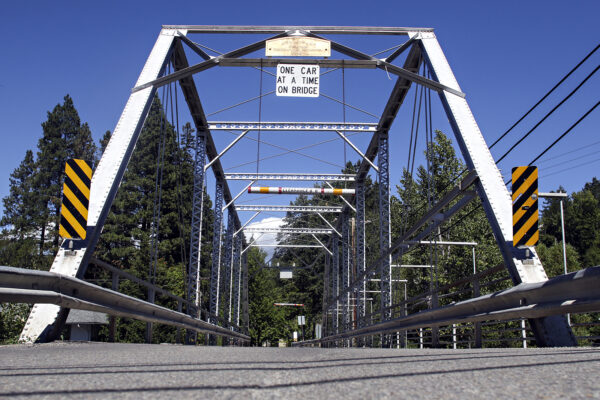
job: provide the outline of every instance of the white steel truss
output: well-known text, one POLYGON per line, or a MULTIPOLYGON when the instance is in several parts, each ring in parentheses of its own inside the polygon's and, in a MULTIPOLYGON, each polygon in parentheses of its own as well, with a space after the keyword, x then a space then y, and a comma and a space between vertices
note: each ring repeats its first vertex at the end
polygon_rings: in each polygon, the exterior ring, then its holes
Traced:
POLYGON ((377 128, 377 123, 366 123, 320 122, 238 122, 216 121, 209 121, 209 128, 211 131, 226 130, 238 130, 242 131, 249 130, 276 131, 335 131, 358 132, 375 132, 377 128))
MULTIPOLYGON (((534 248, 520 249, 512 247, 511 198, 491 154, 433 31, 429 28, 325 27, 286 27, 282 26, 259 27, 169 26, 163 28, 132 92, 92 179, 87 232, 85 241, 64 241, 49 271, 68 276, 82 277, 94 250, 142 128, 157 88, 173 82, 180 82, 198 132, 202 131, 206 138, 206 149, 210 160, 216 159, 212 168, 219 183, 223 187, 225 203, 231 204, 232 198, 209 130, 250 130, 299 131, 372 132, 373 137, 357 174, 356 180, 364 179, 374 160, 383 145, 387 146, 388 132, 409 87, 413 83, 435 90, 439 95, 467 166, 477 177, 475 184, 498 245, 514 284, 543 282, 548 279, 534 248), (266 38, 216 57, 206 58, 198 64, 189 66, 181 45, 186 42, 188 32, 205 32, 273 33, 275 38, 299 35, 321 39, 320 34, 395 34, 408 36, 412 54, 419 54, 415 65, 419 67, 421 54, 434 75, 431 79, 418 74, 413 65, 406 69, 390 64, 396 53, 386 59, 378 59, 331 40, 331 49, 359 62, 365 62, 364 67, 374 67, 399 77, 379 124, 352 123, 286 122, 207 122, 199 102, 197 90, 193 84, 192 75, 242 57, 265 47, 266 38), (166 66, 173 60, 177 71, 162 77, 166 66)), ((20 339, 33 341, 54 335, 61 328, 68 311, 57 306, 36 304, 33 308, 20 339)), ((564 346, 577 345, 572 332, 563 315, 529 319, 539 346, 564 346)), ((250 229, 244 232, 323 234, 332 234, 332 229, 300 228, 250 229)), ((334 301, 334 308, 338 308, 339 299, 348 297, 353 284, 347 282, 339 290, 339 296, 334 301)), ((381 246, 382 257, 391 256, 391 246, 381 246)), ((241 225, 235 211, 231 220, 237 230, 241 225)), ((246 59, 239 65, 256 65, 256 59, 246 59)), ((388 166, 384 165, 384 173, 388 174, 388 166)))

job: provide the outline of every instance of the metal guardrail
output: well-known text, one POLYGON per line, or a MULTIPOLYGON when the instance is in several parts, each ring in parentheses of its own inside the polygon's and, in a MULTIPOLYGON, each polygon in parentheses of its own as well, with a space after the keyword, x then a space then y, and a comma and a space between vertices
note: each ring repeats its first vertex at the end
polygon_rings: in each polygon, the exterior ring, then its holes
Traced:
POLYGON ((450 304, 439 308, 427 310, 383 322, 314 340, 299 342, 294 345, 309 345, 357 337, 394 332, 410 329, 445 325, 459 323, 495 320, 499 321, 520 318, 537 318, 569 313, 600 311, 600 267, 592 267, 586 269, 553 278, 545 282, 520 284, 512 288, 471 299, 450 304))
MULTIPOLYGON (((110 272, 113 278, 112 285, 112 291, 118 291, 119 281, 115 281, 114 277, 121 277, 144 287, 148 290, 149 298, 154 298, 154 294, 161 295, 177 302, 178 306, 178 312, 182 310, 182 305, 186 305, 189 309, 195 309, 197 306, 188 300, 174 294, 150 282, 137 277, 104 261, 95 258, 91 258, 90 263, 108 272, 110 272)), ((199 309, 197 311, 202 320, 202 315, 205 321, 211 320, 213 321, 217 321, 221 326, 230 328, 238 332, 242 332, 242 329, 237 325, 220 316, 211 313, 205 309, 199 309)))
POLYGON ((46 303, 58 305, 62 307, 102 312, 111 315, 137 319, 149 322, 160 323, 197 331, 246 341, 250 340, 249 336, 194 318, 186 314, 168 309, 115 291, 97 286, 76 278, 50 272, 0 266, 0 302, 27 303, 46 303))

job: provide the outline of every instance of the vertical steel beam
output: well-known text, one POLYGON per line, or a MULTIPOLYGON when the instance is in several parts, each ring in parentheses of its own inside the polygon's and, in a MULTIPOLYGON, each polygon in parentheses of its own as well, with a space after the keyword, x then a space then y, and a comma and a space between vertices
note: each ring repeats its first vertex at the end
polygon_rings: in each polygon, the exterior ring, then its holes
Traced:
MULTIPOLYGON (((478 176, 477 189, 506 266, 514 284, 547 281, 547 276, 534 248, 519 249, 512 246, 512 201, 501 175, 469 107, 465 99, 442 90, 439 95, 468 168, 476 171, 478 176)), ((550 316, 543 318, 531 319, 530 324, 539 346, 576 346, 577 342, 564 316, 550 316)), ((420 45, 433 76, 439 83, 460 91, 458 83, 433 32, 421 33, 420 45)), ((411 32, 409 36, 417 35, 417 32, 411 32)))
MULTIPOLYGON (((217 181, 215 195, 215 207, 214 211, 215 215, 214 219, 213 238, 212 261, 210 288, 210 313, 216 316, 219 316, 220 276, 221 246, 221 237, 223 213, 222 207, 223 203, 223 185, 217 181)), ((218 319, 214 318, 210 321, 214 324, 218 324, 218 319)))
MULTIPOLYGON (((82 278, 99 239, 100 234, 115 197, 156 92, 155 87, 149 87, 131 94, 110 139, 109 143, 92 177, 86 239, 81 241, 73 241, 75 245, 72 250, 66 246, 71 241, 64 241, 53 262, 50 271, 64 275, 82 278)), ((60 330, 68 314, 68 310, 52 304, 34 304, 19 340, 28 342, 53 340, 60 330)), ((135 86, 150 82, 162 75, 170 59, 173 48, 174 39, 178 34, 177 29, 162 29, 135 86)))
MULTIPOLYGON (((349 252, 350 248, 349 237, 349 217, 347 211, 341 215, 342 221, 342 235, 341 242, 342 246, 341 269, 341 281, 340 288, 343 292, 349 285, 349 273, 350 261, 349 252)), ((350 324, 350 314, 349 310, 350 304, 349 302, 350 298, 350 291, 344 295, 344 299, 342 301, 342 313, 343 327, 342 331, 346 331, 350 329, 349 322, 350 324)))
POLYGON ((233 242, 234 222, 233 212, 228 211, 228 220, 224 243, 224 247, 222 261, 222 268, 223 274, 222 285, 223 315, 225 320, 231 321, 231 306, 232 284, 232 270, 233 242))
MULTIPOLYGON (((333 270, 332 283, 332 296, 336 299, 339 295, 339 287, 340 281, 339 277, 340 273, 339 266, 339 241, 337 235, 332 235, 333 270)), ((332 328, 334 334, 340 333, 339 326, 339 315, 340 303, 338 299, 334 305, 335 309, 334 308, 332 318, 333 324, 332 328)))
MULTIPOLYGON (((365 270, 366 259, 365 244, 365 189, 364 180, 360 180, 355 183, 356 193, 356 257, 357 275, 360 276, 365 270)), ((357 307, 358 328, 364 326, 364 318, 366 314, 366 281, 363 281, 362 286, 359 286, 358 290, 355 294, 357 307)))
MULTIPOLYGON (((378 164, 379 170, 378 174, 379 188, 379 246, 382 253, 388 250, 391 244, 390 219, 390 199, 389 176, 389 158, 388 133, 380 132, 378 139, 378 164)), ((391 256, 384 259, 380 265, 380 275, 381 305, 382 313, 381 317, 382 321, 389 320, 391 313, 383 310, 391 305, 391 256)))
POLYGON ((232 315, 230 319, 235 325, 239 325, 240 309, 240 303, 241 263, 241 252, 242 242, 241 235, 236 235, 234 238, 233 261, 233 267, 232 271, 233 277, 233 291, 232 295, 233 307, 232 315))
MULTIPOLYGON (((190 240, 190 255, 188 267, 187 294, 188 304, 194 304, 188 306, 187 313, 194 318, 198 318, 202 303, 200 287, 200 283, 202 231, 204 193, 205 172, 204 168, 206 161, 206 141, 205 134, 202 130, 197 130, 195 147, 194 176, 192 208, 192 216, 190 240)), ((197 332, 188 330, 186 333, 186 342, 191 343, 197 336, 197 332)))
POLYGON ((196 139, 194 167, 194 178, 192 208, 192 220, 190 240, 190 256, 188 268, 187 299, 196 306, 196 310, 188 310, 188 314, 197 318, 198 311, 201 307, 200 278, 201 247, 202 243, 202 229, 204 189, 205 173, 204 168, 206 161, 206 149, 204 132, 197 131, 196 139))
POLYGON ((323 337, 327 336, 328 332, 328 320, 329 322, 327 304, 329 303, 330 297, 330 275, 331 257, 329 254, 325 254, 325 259, 323 275, 323 285, 322 308, 322 320, 321 322, 323 331, 322 334, 323 337))
MULTIPOLYGON (((389 164, 389 148, 388 133, 381 131, 378 137, 378 165, 379 169, 378 173, 379 189, 379 246, 382 253, 388 250, 391 245, 390 214, 389 164)), ((381 294, 380 298, 381 316, 381 321, 385 321, 391 319, 391 310, 387 307, 391 306, 392 295, 391 276, 391 255, 383 259, 379 267, 380 279, 380 288, 381 294)), ((390 345, 388 335, 382 335, 382 346, 386 347, 390 345)))
POLYGON ((242 326, 243 333, 248 334, 249 332, 249 313, 248 290, 248 281, 249 277, 248 274, 248 270, 247 253, 242 253, 242 293, 241 297, 242 311, 242 326))

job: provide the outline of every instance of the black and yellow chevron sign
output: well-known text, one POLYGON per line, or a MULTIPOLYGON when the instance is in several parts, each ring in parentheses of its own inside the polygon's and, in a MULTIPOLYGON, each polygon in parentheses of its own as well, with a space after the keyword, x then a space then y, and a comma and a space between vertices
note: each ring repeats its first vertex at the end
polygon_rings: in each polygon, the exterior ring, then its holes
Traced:
POLYGON ((535 246, 539 241, 538 220, 538 171, 537 167, 529 166, 520 166, 512 169, 512 192, 513 214, 513 247, 526 246, 535 246))
POLYGON ((63 192, 59 233, 63 238, 86 239, 86 232, 92 170, 89 165, 85 160, 77 159, 71 159, 66 162, 65 171, 65 178, 63 186, 63 192))

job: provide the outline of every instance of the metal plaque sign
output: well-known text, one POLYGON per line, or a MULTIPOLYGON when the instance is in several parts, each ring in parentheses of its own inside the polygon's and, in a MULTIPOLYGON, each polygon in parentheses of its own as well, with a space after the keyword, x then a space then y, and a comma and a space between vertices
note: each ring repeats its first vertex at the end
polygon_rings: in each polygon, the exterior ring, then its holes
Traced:
POLYGON ((299 37, 289 37, 267 40, 265 47, 265 56, 304 56, 331 57, 331 50, 330 41, 322 39, 298 36, 299 37))
POLYGON ((320 77, 320 69, 319 65, 289 64, 277 64, 276 96, 299 97, 319 97, 320 77))

